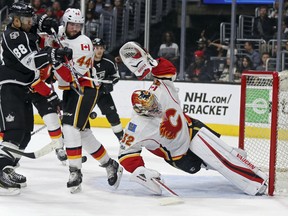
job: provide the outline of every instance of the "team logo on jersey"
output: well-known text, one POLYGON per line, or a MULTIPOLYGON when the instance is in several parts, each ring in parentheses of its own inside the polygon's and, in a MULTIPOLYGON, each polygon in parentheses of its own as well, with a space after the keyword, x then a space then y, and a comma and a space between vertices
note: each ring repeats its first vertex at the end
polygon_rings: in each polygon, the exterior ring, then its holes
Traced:
POLYGON ((15 116, 12 116, 10 113, 9 115, 5 117, 6 122, 13 122, 15 118, 15 116))
POLYGON ((133 132, 137 131, 136 130, 137 125, 131 122, 130 122, 128 126, 128 130, 132 131, 133 132))
POLYGON ((81 50, 86 51, 90 51, 90 45, 88 44, 81 44, 81 50))
POLYGON ((19 32, 13 32, 11 33, 10 34, 10 38, 13 39, 17 39, 19 36, 19 32))
POLYGON ((161 123, 160 127, 160 131, 159 131, 161 136, 171 140, 171 139, 175 139, 178 133, 179 132, 180 132, 182 128, 182 123, 181 118, 178 114, 177 116, 177 111, 174 109, 167 109, 161 123))
POLYGON ((98 79, 104 79, 105 77, 105 70, 103 71, 97 71, 97 74, 96 72, 98 79))

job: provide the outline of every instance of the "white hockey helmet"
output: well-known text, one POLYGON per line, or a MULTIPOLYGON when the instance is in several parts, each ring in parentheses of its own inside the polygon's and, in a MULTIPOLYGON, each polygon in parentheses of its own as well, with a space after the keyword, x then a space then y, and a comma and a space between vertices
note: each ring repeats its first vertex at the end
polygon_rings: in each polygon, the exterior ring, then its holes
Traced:
POLYGON ((121 58, 123 62, 128 68, 132 73, 134 73, 137 78, 141 80, 151 72, 153 67, 157 67, 158 63, 155 59, 152 58, 150 54, 141 47, 138 43, 134 42, 127 42, 120 48, 119 53, 121 58))
POLYGON ((150 117, 154 117, 161 114, 161 106, 158 102, 156 95, 151 92, 147 90, 137 90, 132 93, 131 100, 134 111, 139 115, 150 117))
POLYGON ((66 31, 67 24, 68 22, 75 23, 84 24, 85 19, 84 18, 80 10, 79 9, 71 8, 67 8, 63 16, 63 22, 64 28, 66 31))

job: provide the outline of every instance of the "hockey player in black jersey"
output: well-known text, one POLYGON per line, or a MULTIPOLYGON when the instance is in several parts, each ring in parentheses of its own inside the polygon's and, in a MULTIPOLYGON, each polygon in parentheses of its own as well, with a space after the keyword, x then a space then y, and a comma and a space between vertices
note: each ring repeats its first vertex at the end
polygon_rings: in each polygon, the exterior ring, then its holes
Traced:
POLYGON ((31 138, 31 133, 34 125, 31 99, 28 93, 32 85, 34 91, 41 93, 47 93, 46 98, 52 105, 58 98, 41 79, 44 74, 40 74, 40 70, 46 67, 50 64, 54 64, 57 62, 63 62, 66 55, 69 60, 72 56, 72 50, 67 48, 55 49, 48 47, 39 51, 37 45, 38 41, 38 37, 36 33, 37 29, 48 31, 53 27, 55 27, 55 23, 51 20, 41 17, 38 21, 34 22, 34 11, 32 7, 24 3, 19 2, 13 4, 8 12, 11 19, 11 23, 7 27, 2 36, 2 53, 4 65, 0 65, 0 131, 4 132, 3 142, 0 144, 0 195, 14 195, 20 193, 20 184, 26 185, 26 178, 14 171, 20 158, 17 154, 4 150, 1 147, 5 146, 16 149, 20 149, 24 151, 31 138))
POLYGON ((121 140, 123 136, 123 131, 119 116, 114 102, 111 93, 113 91, 113 87, 119 80, 120 76, 116 65, 114 59, 111 55, 104 53, 106 46, 103 40, 99 38, 95 38, 92 42, 94 47, 94 61, 93 65, 96 70, 96 75, 99 80, 108 80, 112 83, 101 83, 98 97, 97 104, 103 115, 105 115, 112 128, 113 131, 119 140, 121 140))

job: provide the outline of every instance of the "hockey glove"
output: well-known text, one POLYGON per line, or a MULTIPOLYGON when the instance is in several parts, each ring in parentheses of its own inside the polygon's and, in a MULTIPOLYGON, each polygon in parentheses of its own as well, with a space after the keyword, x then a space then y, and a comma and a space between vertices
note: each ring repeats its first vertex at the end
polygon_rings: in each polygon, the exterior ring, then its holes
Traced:
POLYGON ((111 78, 110 81, 111 79, 113 86, 115 84, 119 81, 119 77, 111 77, 111 78))
POLYGON ((158 185, 152 181, 152 178, 159 178, 160 180, 161 175, 160 173, 154 170, 145 168, 144 166, 140 166, 133 172, 131 177, 130 180, 138 183, 142 185, 147 188, 154 193, 160 195, 162 194, 162 192, 159 185, 158 185))
POLYGON ((65 55, 67 58, 67 60, 71 60, 73 55, 73 50, 67 47, 63 47, 65 48, 58 48, 56 51, 56 59, 61 62, 66 62, 66 60, 65 55))
POLYGON ((48 55, 48 59, 50 63, 52 63, 55 67, 59 66, 59 63, 66 62, 66 60, 65 55, 67 58, 67 60, 71 60, 72 58, 73 53, 72 49, 71 49, 67 47, 55 49, 50 47, 46 47, 45 46, 44 51, 46 51, 48 55))
POLYGON ((51 92, 53 93, 51 94, 47 97, 47 101, 50 105, 51 106, 54 108, 56 108, 56 107, 61 105, 61 101, 58 96, 55 92, 51 92))
POLYGON ((38 24, 38 28, 40 31, 41 32, 45 32, 49 34, 52 34, 51 29, 52 28, 54 29, 57 34, 58 34, 58 22, 54 19, 50 17, 47 16, 47 14, 45 14, 37 18, 38 24))
POLYGON ((107 94, 113 91, 113 85, 117 83, 119 81, 119 77, 109 77, 106 79, 112 81, 112 83, 102 83, 101 87, 101 91, 105 94, 107 94))
POLYGON ((100 88, 103 94, 108 94, 113 91, 113 84, 111 83, 104 83, 100 86, 102 87, 100 88))

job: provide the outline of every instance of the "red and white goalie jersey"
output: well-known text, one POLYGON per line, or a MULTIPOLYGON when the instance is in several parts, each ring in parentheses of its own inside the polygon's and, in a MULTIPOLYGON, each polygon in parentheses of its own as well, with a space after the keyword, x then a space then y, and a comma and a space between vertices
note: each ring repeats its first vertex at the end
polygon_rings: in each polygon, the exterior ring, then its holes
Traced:
POLYGON ((158 59, 159 63, 157 67, 153 68, 152 74, 155 78, 153 83, 148 90, 155 95, 158 101, 161 111, 160 115, 153 117, 142 116, 134 113, 129 123, 127 124, 123 138, 120 142, 121 145, 119 155, 119 161, 121 164, 127 171, 132 172, 139 166, 144 166, 144 161, 140 154, 142 147, 144 147, 156 155, 161 157, 169 161, 176 160, 181 157, 187 152, 190 145, 190 136, 187 124, 187 120, 181 108, 177 91, 172 80, 176 73, 175 67, 168 61, 162 58, 158 59))

